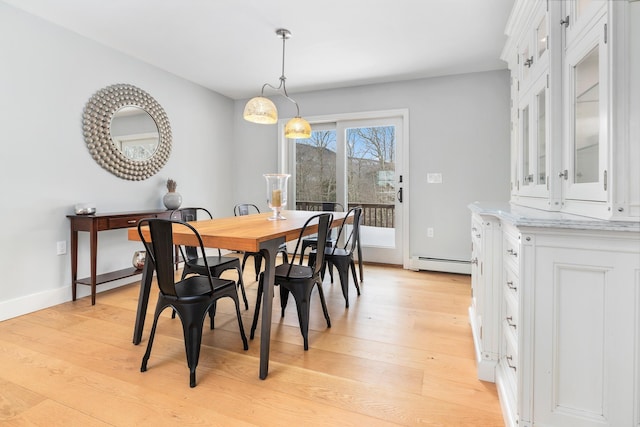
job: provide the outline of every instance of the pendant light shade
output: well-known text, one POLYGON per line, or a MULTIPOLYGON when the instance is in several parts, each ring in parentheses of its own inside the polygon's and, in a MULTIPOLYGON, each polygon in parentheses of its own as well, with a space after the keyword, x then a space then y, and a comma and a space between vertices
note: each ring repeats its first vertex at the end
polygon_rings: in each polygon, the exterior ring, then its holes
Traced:
POLYGON ((311 137, 311 127, 309 123, 304 119, 298 116, 288 121, 285 126, 285 137, 291 139, 306 139, 311 137))
POLYGON ((286 88, 284 68, 285 60, 285 40, 291 37, 290 31, 283 29, 276 29, 277 36, 281 38, 283 43, 282 50, 282 73, 279 79, 280 83, 277 88, 267 83, 263 84, 261 95, 248 101, 245 107, 243 115, 244 119, 250 122, 262 124, 273 124, 277 122, 278 118, 277 109, 272 101, 263 96, 265 87, 269 86, 271 88, 282 92, 280 94, 296 105, 296 116, 287 123, 285 127, 285 137, 292 139, 303 139, 310 138, 311 134, 311 128, 309 123, 300 117, 299 107, 296 101, 288 95, 286 88))
POLYGON ((260 97, 255 97, 248 101, 245 106, 243 115, 244 119, 250 122, 262 124, 274 124, 277 122, 278 118, 277 110, 275 105, 272 101, 265 97, 259 96, 260 97))

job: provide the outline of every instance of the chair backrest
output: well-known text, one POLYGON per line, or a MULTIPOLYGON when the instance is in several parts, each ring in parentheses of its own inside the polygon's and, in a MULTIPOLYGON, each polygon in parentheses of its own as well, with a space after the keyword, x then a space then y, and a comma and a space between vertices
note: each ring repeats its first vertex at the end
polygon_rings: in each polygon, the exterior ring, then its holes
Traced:
MULTIPOLYGON (((195 221, 199 219, 213 219, 212 214, 206 208, 198 207, 186 207, 173 210, 170 215, 170 219, 185 222, 195 221)), ((190 246, 180 246, 182 256, 185 261, 190 261, 198 258, 197 248, 190 246)), ((220 255, 220 250, 218 248, 219 253, 220 255)))
MULTIPOLYGON (((204 255, 204 246, 201 237, 195 228, 187 223, 179 220, 152 218, 139 220, 138 227, 138 233, 152 262, 155 267, 157 281, 161 292, 166 295, 177 296, 175 285, 175 274, 173 257, 174 253, 173 228, 175 224, 188 229, 195 235, 199 243, 200 252, 204 255), (142 230, 144 226, 148 226, 151 239, 150 243, 144 236, 142 230)), ((213 290, 213 284, 210 276, 209 280, 212 292, 213 290)), ((208 271, 208 267, 205 256, 205 263, 208 271)))
MULTIPOLYGON (((318 237, 318 241, 325 241, 329 230, 329 226, 333 221, 333 215, 329 213, 323 213, 312 216, 308 219, 301 230, 287 273, 287 277, 289 277, 294 264, 296 264, 295 259, 298 254, 302 240, 306 233, 306 228, 318 222, 318 229, 317 233, 318 237)), ((324 251, 318 251, 318 252, 314 266, 314 275, 319 274, 324 262, 324 251)))
POLYGON ((237 204, 234 208, 234 215, 237 216, 241 216, 248 215, 252 213, 260 213, 259 209, 256 205, 252 204, 237 204))
POLYGON ((344 212, 344 207, 341 203, 335 202, 322 202, 321 205, 321 210, 324 211, 328 211, 335 212, 337 211, 344 212))
POLYGON ((362 207, 354 207, 349 210, 343 220, 339 229, 337 237, 331 253, 334 253, 336 248, 340 245, 340 237, 344 232, 345 237, 343 249, 347 249, 351 252, 355 251, 359 238, 360 218, 361 220, 362 207), (348 223, 350 217, 353 217, 351 231, 348 236, 346 236, 348 223))

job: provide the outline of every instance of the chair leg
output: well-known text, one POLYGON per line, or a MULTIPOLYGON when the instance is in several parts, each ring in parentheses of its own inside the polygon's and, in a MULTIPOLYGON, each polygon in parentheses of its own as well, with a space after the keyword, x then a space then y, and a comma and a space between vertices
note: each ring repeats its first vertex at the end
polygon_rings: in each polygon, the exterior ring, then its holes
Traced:
POLYGON ((260 309, 262 296, 263 292, 263 281, 265 275, 261 274, 258 282, 257 297, 252 324, 250 332, 250 339, 253 340, 256 327, 257 327, 258 318, 260 309))
POLYGON ((296 291, 291 290, 294 295, 295 302, 296 302, 298 318, 299 320, 301 333, 303 337, 304 350, 307 351, 309 347, 308 344, 309 315, 310 310, 309 297, 310 291, 303 293, 296 291))
POLYGON ((216 311, 217 303, 215 300, 209 309, 210 323, 210 329, 213 330, 215 326, 214 324, 214 320, 216 311))
POLYGON ((229 296, 234 300, 237 317, 240 332, 243 343, 243 347, 245 351, 248 350, 248 344, 246 336, 244 329, 240 310, 239 305, 239 301, 237 297, 237 293, 235 293, 229 296))
POLYGON ((337 268, 339 275, 341 287, 345 300, 345 304, 346 308, 349 308, 349 297, 348 288, 349 280, 348 267, 349 269, 348 261, 345 263, 346 260, 339 258, 335 258, 332 262, 337 268))
POLYGON ((260 254, 255 254, 253 255, 254 259, 255 277, 256 282, 257 281, 258 281, 259 276, 262 266, 262 255, 260 254))
POLYGON ((325 299, 322 283, 317 283, 319 297, 321 302, 321 304, 323 311, 324 316, 327 323, 327 327, 331 329, 331 324, 329 315, 325 299))
POLYGON ((146 350, 142 360, 140 371, 145 373, 147 369, 147 364, 150 356, 159 317, 160 314, 166 306, 159 301, 157 302, 156 309, 154 315, 154 319, 146 350))
POLYGON ((364 279, 363 278, 363 269, 362 252, 361 245, 360 247, 360 242, 358 241, 357 249, 358 255, 358 259, 360 278, 360 282, 362 283, 364 279))
POLYGON ((236 267, 238 274, 239 279, 238 280, 237 285, 240 289, 242 294, 244 305, 245 303, 245 308, 247 311, 249 307, 247 298, 245 290, 244 282, 243 278, 242 271, 239 267, 236 267))
POLYGON ((350 266, 352 274, 354 281, 355 286, 357 291, 357 295, 360 296, 360 289, 356 275, 356 272, 355 263, 353 259, 351 259, 350 264, 350 266))
POLYGON ((191 307, 187 310, 183 310, 179 309, 182 322, 185 345, 188 366, 190 371, 190 387, 196 387, 196 370, 198 363, 201 344, 204 319, 210 307, 207 300, 197 304, 202 307, 198 309, 191 307))
POLYGON ((244 271, 246 262, 249 257, 251 255, 245 252, 243 256, 243 259, 241 267, 242 271, 244 271))
MULTIPOLYGON (((281 312, 281 317, 284 317, 287 304, 288 303, 289 291, 287 288, 281 286, 280 288, 280 292, 281 312)), ((295 294, 294 297, 295 299, 295 294)))

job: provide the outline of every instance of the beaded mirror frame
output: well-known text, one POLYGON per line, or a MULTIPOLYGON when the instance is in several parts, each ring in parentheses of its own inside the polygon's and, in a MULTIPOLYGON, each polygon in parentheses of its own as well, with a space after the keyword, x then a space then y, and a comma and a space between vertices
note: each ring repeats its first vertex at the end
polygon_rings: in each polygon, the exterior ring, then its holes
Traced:
POLYGON ((95 93, 88 101, 83 112, 83 133, 88 150, 96 162, 105 169, 117 176, 124 179, 137 181, 146 179, 156 174, 166 163, 170 155, 172 143, 172 136, 169 120, 162 106, 151 96, 143 90, 132 85, 126 84, 115 84, 104 88, 95 93), (154 153, 148 160, 134 160, 125 156, 115 144, 111 135, 111 123, 114 116, 120 109, 129 106, 141 108, 151 116, 157 126, 159 138, 158 145, 154 153))

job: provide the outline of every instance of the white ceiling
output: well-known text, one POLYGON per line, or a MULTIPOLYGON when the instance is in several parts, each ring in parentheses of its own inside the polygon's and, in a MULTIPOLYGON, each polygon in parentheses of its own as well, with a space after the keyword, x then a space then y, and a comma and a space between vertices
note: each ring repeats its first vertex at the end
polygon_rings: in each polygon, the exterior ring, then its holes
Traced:
POLYGON ((250 97, 257 94, 264 83, 278 84, 282 65, 282 43, 275 33, 276 28, 289 28, 293 37, 286 42, 285 73, 289 93, 507 68, 498 57, 506 40, 504 30, 514 0, 155 0, 3 0, 9 4, 234 99, 250 97))

